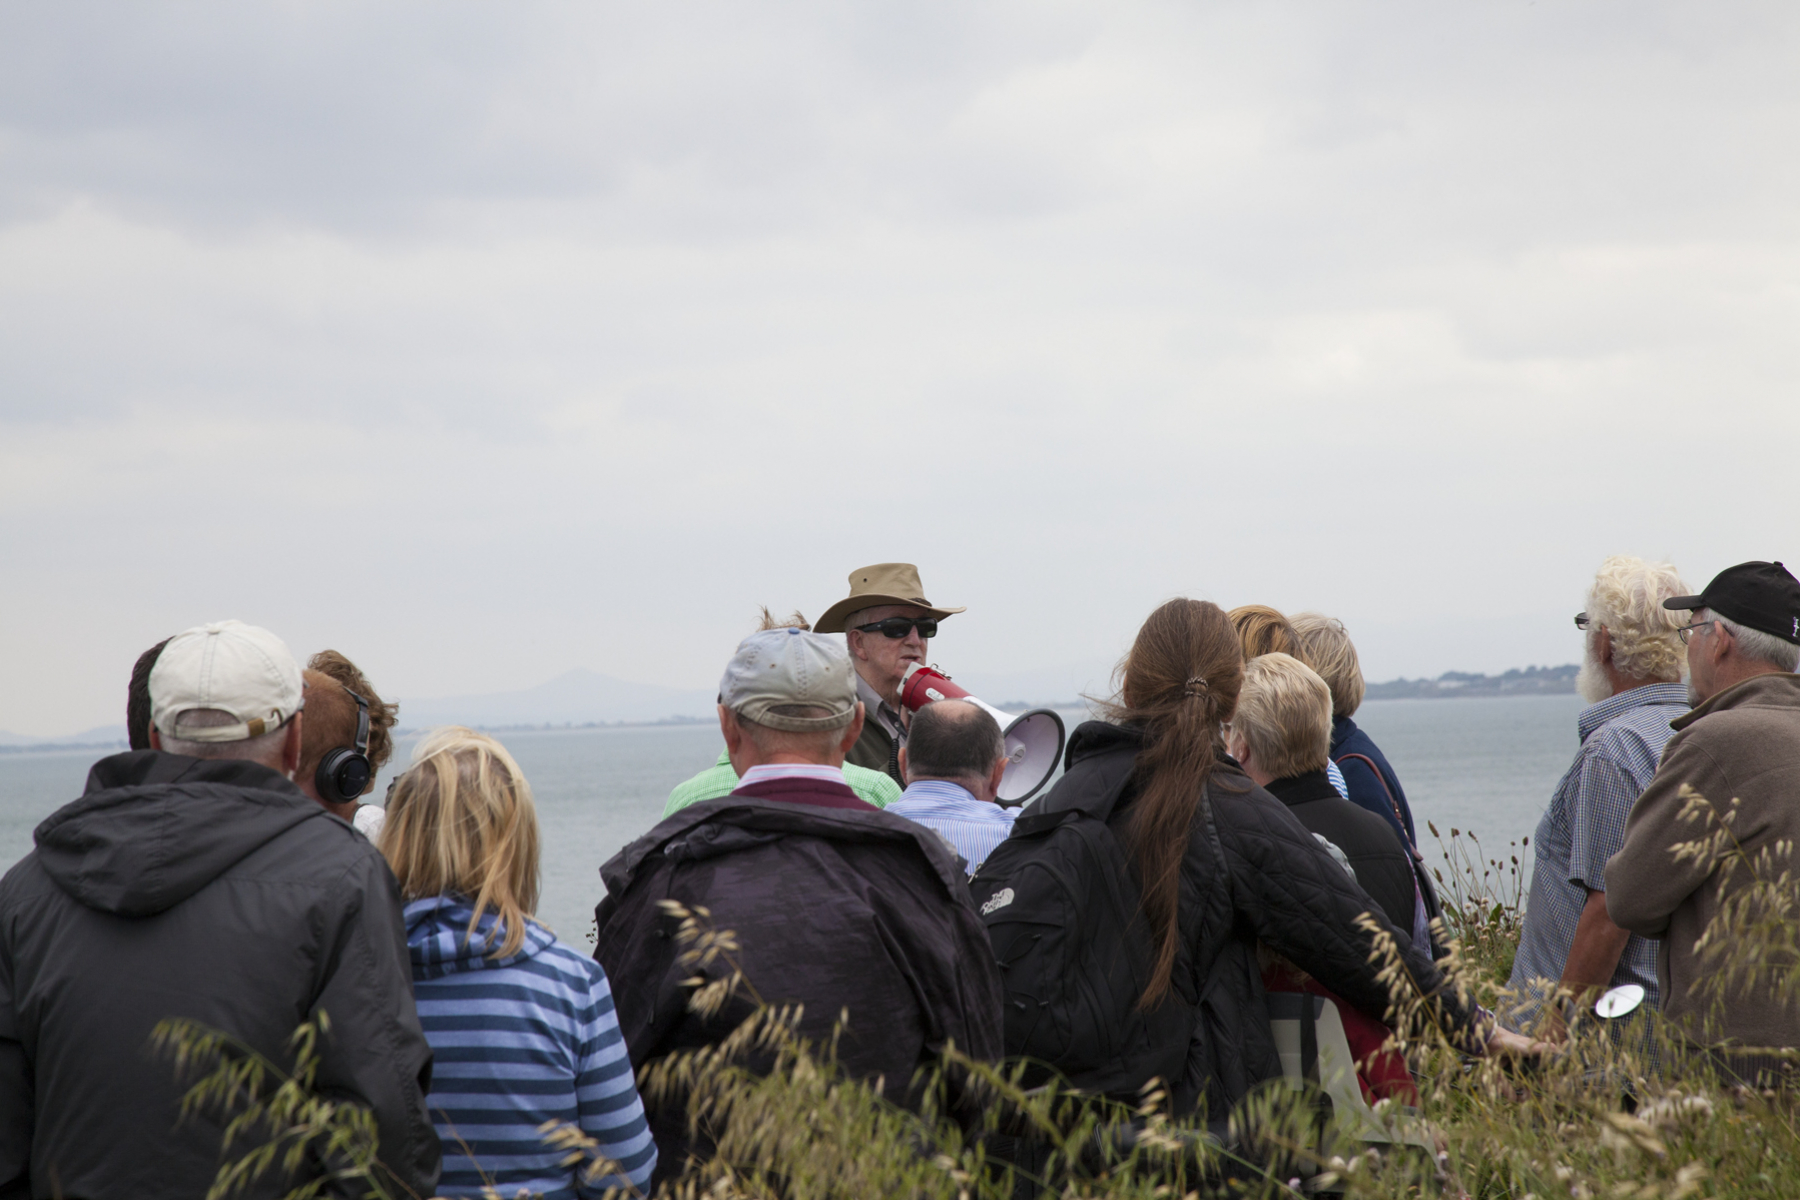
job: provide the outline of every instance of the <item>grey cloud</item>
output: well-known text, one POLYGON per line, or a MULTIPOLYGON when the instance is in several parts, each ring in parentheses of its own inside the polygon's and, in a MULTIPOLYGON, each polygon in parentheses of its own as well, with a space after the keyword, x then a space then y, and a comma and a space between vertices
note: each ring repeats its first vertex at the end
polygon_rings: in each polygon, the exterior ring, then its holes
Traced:
POLYGON ((1775 476, 1749 473, 1705 435, 1724 429, 1785 465, 1800 442, 1793 299, 1797 17, 1778 5, 929 5, 497 6, 12 5, 0 21, 0 554, 30 567, 0 579, 0 675, 0 727, 51 733, 109 720, 122 664, 170 629, 229 614, 269 623, 299 648, 340 645, 397 695, 452 695, 530 687, 574 667, 679 687, 706 687, 758 603, 821 610, 857 562, 908 557, 969 610, 937 647, 945 666, 1003 677, 1113 661, 1149 607, 1176 592, 1339 612, 1376 675, 1494 669, 1574 655, 1564 612, 1603 553, 1671 554, 1697 581, 1731 560, 1782 554, 1775 476), (1697 492, 1744 501, 1729 523, 1683 498, 1697 492))

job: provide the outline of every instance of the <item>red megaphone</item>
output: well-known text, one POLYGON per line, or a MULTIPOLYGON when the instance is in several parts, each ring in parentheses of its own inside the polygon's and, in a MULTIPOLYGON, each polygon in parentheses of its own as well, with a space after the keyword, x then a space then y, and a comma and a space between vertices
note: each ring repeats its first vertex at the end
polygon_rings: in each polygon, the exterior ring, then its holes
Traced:
POLYGON ((998 793, 999 800, 1008 807, 1021 805, 1039 790, 1052 776, 1061 757, 1066 732, 1060 716, 1048 709, 1038 709, 1014 716, 973 696, 935 668, 910 663, 901 681, 900 694, 902 705, 911 713, 939 700, 956 699, 976 705, 993 716, 1001 728, 1008 762, 998 793))

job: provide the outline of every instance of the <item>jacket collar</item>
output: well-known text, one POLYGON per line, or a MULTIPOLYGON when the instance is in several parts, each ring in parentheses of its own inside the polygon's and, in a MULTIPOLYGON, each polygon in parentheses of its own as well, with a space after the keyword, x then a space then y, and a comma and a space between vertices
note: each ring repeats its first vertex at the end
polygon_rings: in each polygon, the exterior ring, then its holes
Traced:
POLYGON ((1275 780, 1265 785, 1265 790, 1289 807, 1327 799, 1342 800, 1324 769, 1275 780))
POLYGON ((789 835, 848 842, 910 844, 918 847, 950 895, 967 897, 967 876, 937 833, 904 818, 868 806, 857 809, 826 808, 736 794, 696 803, 665 819, 602 865, 601 876, 610 894, 617 895, 627 889, 652 856, 699 861, 768 843, 789 835))
POLYGON ((1580 740, 1584 742, 1597 729, 1634 708, 1655 705, 1686 707, 1688 703, 1686 685, 1676 682, 1651 684, 1621 692, 1584 708, 1578 716, 1578 731, 1580 740))
POLYGON ((1684 729, 1709 713, 1742 707, 1800 707, 1800 675, 1787 672, 1773 672, 1758 675, 1722 690, 1670 723, 1677 732, 1684 729))

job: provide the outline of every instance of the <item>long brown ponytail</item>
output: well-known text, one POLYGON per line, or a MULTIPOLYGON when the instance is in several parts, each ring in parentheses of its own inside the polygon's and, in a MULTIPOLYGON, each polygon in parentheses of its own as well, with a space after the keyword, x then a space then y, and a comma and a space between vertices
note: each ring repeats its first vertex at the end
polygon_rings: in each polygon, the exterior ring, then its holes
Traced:
POLYGON ((1225 613, 1211 602, 1175 598, 1159 607, 1146 619, 1121 667, 1119 698, 1108 714, 1115 720, 1143 728, 1146 742, 1135 763, 1144 788, 1133 806, 1126 839, 1142 892, 1142 905, 1158 943, 1150 982, 1140 999, 1140 1008, 1153 1008, 1166 996, 1179 943, 1178 916, 1181 866, 1203 791, 1215 766, 1220 723, 1231 718, 1241 688, 1244 659, 1237 635, 1225 613))

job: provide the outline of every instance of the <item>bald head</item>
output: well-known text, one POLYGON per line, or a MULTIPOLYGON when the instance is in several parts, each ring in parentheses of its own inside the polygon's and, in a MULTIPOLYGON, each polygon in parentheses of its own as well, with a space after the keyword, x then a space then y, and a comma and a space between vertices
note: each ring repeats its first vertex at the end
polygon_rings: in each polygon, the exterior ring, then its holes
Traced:
POLYGON ((982 800, 994 800, 1007 761, 1001 731, 994 718, 978 706, 961 700, 945 700, 926 705, 912 716, 906 744, 901 751, 901 769, 909 784, 926 778, 958 783, 982 800))

